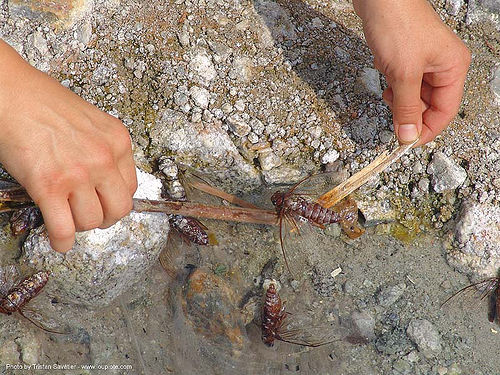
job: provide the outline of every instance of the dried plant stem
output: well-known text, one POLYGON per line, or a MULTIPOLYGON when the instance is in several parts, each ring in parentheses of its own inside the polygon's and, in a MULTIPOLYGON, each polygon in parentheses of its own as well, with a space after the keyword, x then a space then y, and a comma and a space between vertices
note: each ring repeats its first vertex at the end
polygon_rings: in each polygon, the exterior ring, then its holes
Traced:
POLYGON ((195 188, 206 193, 216 196, 238 206, 247 208, 258 209, 258 207, 244 200, 217 188, 216 188, 205 183, 194 181, 190 181, 190 185, 195 188))
POLYGON ((229 221, 243 222, 260 224, 277 225, 278 222, 276 213, 273 211, 261 209, 235 207, 215 206, 186 201, 181 202, 177 201, 160 201, 141 199, 134 199, 134 205, 133 210, 137 212, 163 212, 169 214, 177 214, 185 216, 200 218, 205 218, 229 221))
POLYGON ((407 152, 417 143, 418 139, 411 144, 401 145, 389 154, 385 152, 380 155, 367 166, 353 175, 348 179, 320 197, 317 200, 323 207, 330 208, 368 181, 375 175, 381 172, 407 152))

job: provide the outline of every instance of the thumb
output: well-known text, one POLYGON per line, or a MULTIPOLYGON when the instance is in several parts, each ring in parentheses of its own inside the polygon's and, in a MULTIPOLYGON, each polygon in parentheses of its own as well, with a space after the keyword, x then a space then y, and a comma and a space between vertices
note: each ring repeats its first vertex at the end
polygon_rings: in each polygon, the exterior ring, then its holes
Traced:
POLYGON ((393 107, 392 105, 394 127, 396 135, 400 143, 407 144, 412 142, 418 138, 421 132, 422 126, 422 107, 420 95, 421 89, 422 75, 408 79, 395 81, 392 83, 393 99, 393 107))

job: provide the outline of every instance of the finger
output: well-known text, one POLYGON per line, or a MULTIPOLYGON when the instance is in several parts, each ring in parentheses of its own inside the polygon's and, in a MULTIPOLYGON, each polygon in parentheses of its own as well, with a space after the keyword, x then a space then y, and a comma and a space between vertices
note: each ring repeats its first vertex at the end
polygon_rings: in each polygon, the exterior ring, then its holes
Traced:
POLYGON ((137 179, 135 163, 131 153, 128 157, 125 157, 120 160, 117 165, 121 175, 128 189, 131 198, 137 189, 137 179))
POLYGON ((118 171, 109 176, 100 184, 96 186, 96 188, 103 211, 103 221, 100 228, 106 228, 112 225, 129 213, 132 208, 132 198, 128 187, 124 180, 118 171))
POLYGON ((393 103, 392 107, 393 115, 393 121, 396 134, 400 142, 405 144, 413 142, 420 134, 422 123, 422 106, 420 96, 422 78, 421 74, 402 80, 394 81, 392 85, 393 97, 393 103))
POLYGON ((75 228, 70 207, 68 200, 64 198, 58 198, 41 200, 38 204, 43 216, 45 225, 49 236, 51 247, 56 251, 64 253, 71 249, 74 243, 75 228))
POLYGON ((100 200, 95 189, 89 185, 85 188, 80 187, 77 191, 70 194, 69 199, 74 224, 77 231, 84 231, 96 228, 102 225, 103 219, 103 213, 100 200))
POLYGON ((463 86, 459 81, 446 87, 439 87, 432 90, 429 109, 423 113, 423 134, 420 143, 424 144, 432 140, 446 128, 458 111, 463 93, 463 86))
MULTIPOLYGON (((430 93, 431 87, 429 87, 429 91, 424 93, 424 87, 425 83, 423 83, 421 93, 421 105, 422 113, 429 108, 430 97, 430 93)), ((393 103, 393 94, 392 89, 389 87, 384 90, 382 97, 383 96, 384 101, 389 107, 392 111, 393 103)))

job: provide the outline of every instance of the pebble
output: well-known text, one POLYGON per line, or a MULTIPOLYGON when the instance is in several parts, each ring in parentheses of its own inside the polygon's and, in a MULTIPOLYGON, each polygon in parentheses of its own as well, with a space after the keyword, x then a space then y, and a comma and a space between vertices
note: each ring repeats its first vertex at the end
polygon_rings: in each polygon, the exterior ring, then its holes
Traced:
POLYGON ((496 64, 498 65, 494 68, 493 78, 490 84, 491 89, 494 94, 497 104, 498 105, 500 105, 500 64, 496 64))
POLYGON ((377 296, 378 302, 381 306, 388 307, 392 305, 397 302, 397 301, 403 294, 406 289, 406 283, 401 283, 396 285, 387 287, 381 290, 380 291, 377 296))
POLYGON ((209 104, 210 94, 208 90, 204 88, 196 86, 192 86, 189 91, 190 95, 194 102, 196 106, 200 108, 205 109, 207 108, 209 104))
POLYGON ((200 83, 207 84, 214 80, 217 76, 217 73, 210 56, 204 49, 198 51, 196 55, 192 58, 189 64, 189 69, 195 73, 200 83))
POLYGON ((403 359, 397 359, 397 360, 393 362, 393 374, 398 374, 404 375, 412 373, 412 365, 403 359))
POLYGON ((458 15, 459 12, 464 3, 464 0, 446 0, 445 4, 445 8, 447 9, 448 14, 454 16, 458 15))
POLYGON ((242 117, 240 114, 235 113, 227 118, 226 122, 233 133, 240 137, 243 137, 249 134, 251 130, 251 128, 242 117))
POLYGON ((48 54, 49 56, 49 50, 46 39, 45 38, 42 32, 36 30, 33 34, 33 44, 35 48, 39 51, 42 56, 47 57, 48 54))
POLYGON ((351 318, 355 328, 360 336, 369 341, 375 339, 374 327, 375 329, 375 320, 371 314, 365 311, 355 311, 351 313, 351 318))
POLYGON ((360 88, 364 90, 367 93, 373 95, 378 98, 382 98, 382 91, 380 81, 380 77, 379 73, 376 69, 365 67, 359 73, 357 82, 358 82, 360 88))
POLYGON ((460 166, 441 152, 435 152, 432 159, 427 168, 427 173, 432 175, 432 179, 431 182, 434 190, 439 193, 449 190, 453 190, 462 185, 465 181, 467 177, 467 172, 460 166))
POLYGON ((417 345, 418 349, 426 358, 430 358, 441 352, 441 338, 437 330, 432 323, 425 319, 414 319, 410 321, 407 330, 407 334, 410 339, 417 345))
POLYGON ((260 165, 263 171, 268 171, 281 165, 282 163, 281 159, 270 149, 264 149, 266 150, 261 150, 261 152, 259 152, 259 157, 258 157, 260 165))
POLYGON ((379 138, 382 143, 386 144, 390 143, 393 139, 394 138, 394 134, 392 131, 386 130, 382 130, 379 135, 379 138))
POLYGON ((85 45, 87 45, 89 42, 92 36, 92 24, 90 19, 85 19, 81 24, 76 33, 76 37, 79 41, 85 45))
POLYGON ((352 139, 356 142, 360 144, 364 144, 369 142, 373 140, 377 137, 377 120, 374 118, 368 118, 364 116, 352 122, 351 126, 349 128, 352 139))
POLYGON ((469 273, 473 273, 479 277, 490 276, 496 276, 497 269, 500 262, 500 219, 500 206, 487 203, 482 204, 472 201, 465 201, 462 205, 458 218, 454 233, 455 246, 448 253, 448 259, 453 261, 454 265, 459 265, 459 269, 464 269, 469 273))

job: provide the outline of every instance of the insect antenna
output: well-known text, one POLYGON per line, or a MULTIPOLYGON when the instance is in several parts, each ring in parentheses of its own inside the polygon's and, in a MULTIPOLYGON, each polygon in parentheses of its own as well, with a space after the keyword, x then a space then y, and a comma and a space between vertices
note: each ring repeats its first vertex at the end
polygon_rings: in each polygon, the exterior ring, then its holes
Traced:
POLYGON ((67 334, 70 332, 64 332, 52 330, 44 327, 25 315, 22 310, 18 310, 19 314, 30 322, 37 327, 47 332, 57 334, 67 334))
POLYGON ((280 237, 280 241, 282 252, 287 269, 293 277, 293 274, 289 266, 285 250, 283 240, 283 228, 282 230, 283 224, 283 215, 281 215, 279 220, 279 224, 280 230, 279 228, 280 237))
POLYGON ((443 302, 440 307, 441 308, 447 303, 455 297, 465 292, 474 287, 485 284, 485 286, 482 290, 480 295, 481 295, 480 299, 482 300, 483 299, 490 294, 493 287, 497 285, 500 281, 500 277, 492 277, 469 285, 461 289, 454 293, 443 302))

